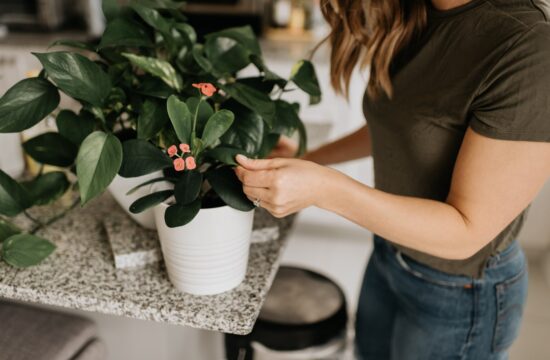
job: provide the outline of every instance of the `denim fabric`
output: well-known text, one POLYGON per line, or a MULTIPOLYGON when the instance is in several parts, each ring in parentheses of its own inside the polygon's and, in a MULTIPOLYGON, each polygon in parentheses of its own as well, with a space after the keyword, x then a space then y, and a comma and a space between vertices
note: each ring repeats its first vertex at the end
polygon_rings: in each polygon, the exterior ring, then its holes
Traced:
POLYGON ((527 270, 525 257, 519 245, 515 241, 502 252, 489 259, 483 278, 478 279, 443 273, 408 258, 380 237, 375 236, 375 247, 366 271, 360 295, 356 323, 356 347, 359 360, 440 360, 453 359, 484 360, 502 360, 508 358, 507 350, 518 335, 527 293, 527 270))

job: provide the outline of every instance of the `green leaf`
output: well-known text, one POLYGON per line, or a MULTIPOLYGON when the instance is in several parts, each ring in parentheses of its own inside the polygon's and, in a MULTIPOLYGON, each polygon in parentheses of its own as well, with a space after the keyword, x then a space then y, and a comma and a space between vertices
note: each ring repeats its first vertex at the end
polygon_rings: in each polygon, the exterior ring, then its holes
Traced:
MULTIPOLYGON (((212 73, 213 72, 213 68, 212 64, 209 59, 206 58, 203 53, 204 47, 202 44, 195 44, 192 50, 192 54, 194 59, 197 63, 204 71, 208 73, 212 73)), ((218 75, 220 74, 215 73, 218 75)))
POLYGON ((140 56, 128 53, 121 54, 128 59, 133 65, 152 75, 156 76, 163 80, 168 85, 179 92, 182 88, 182 81, 180 76, 176 72, 172 65, 166 61, 151 57, 140 56))
POLYGON ((95 52, 95 49, 93 45, 89 43, 73 40, 56 40, 49 45, 48 49, 49 49, 56 46, 60 46, 73 48, 81 50, 86 50, 88 51, 95 52))
POLYGON ((33 205, 32 202, 28 194, 24 188, 3 171, 0 168, 0 214, 8 216, 14 216, 33 205))
POLYGON ((203 178, 201 173, 196 170, 190 171, 184 171, 179 181, 175 184, 174 193, 177 203, 182 204, 188 204, 196 200, 199 195, 201 189, 202 183, 203 178))
POLYGON ((251 26, 247 25, 248 26, 228 28, 215 33, 211 33, 205 36, 207 41, 211 39, 220 38, 227 38, 235 40, 238 43, 244 48, 252 54, 260 56, 261 54, 261 48, 257 38, 251 26))
POLYGON ((257 112, 270 127, 274 124, 275 118, 275 106, 274 104, 268 95, 251 87, 241 83, 232 83, 234 84, 220 85, 220 86, 225 92, 237 101, 251 110, 257 112))
POLYGON ((5 240, 11 236, 22 232, 23 231, 10 222, 0 218, 0 244, 5 240))
POLYGON ((234 113, 237 120, 233 122, 232 126, 228 130, 221 139, 223 144, 228 144, 241 149, 245 152, 252 155, 256 155, 262 145, 264 134, 264 123, 259 115, 233 100, 229 100, 224 105, 234 113))
POLYGON ((102 50, 109 47, 153 47, 153 43, 150 39, 150 35, 138 24, 128 19, 122 18, 118 18, 110 22, 109 22, 102 36, 98 49, 102 50))
POLYGON ((201 208, 201 199, 197 199, 189 204, 180 204, 176 203, 168 207, 165 212, 165 222, 168 227, 173 228, 183 226, 187 224, 193 220, 199 212, 201 208))
POLYGON ((149 96, 162 99, 166 99, 172 95, 176 92, 163 81, 155 77, 150 77, 144 77, 139 87, 135 91, 138 93, 149 96))
POLYGON ((23 148, 28 155, 38 162, 44 164, 62 167, 67 167, 72 165, 77 155, 78 147, 72 142, 58 133, 51 132, 42 134, 30 139, 23 144, 23 148))
POLYGON ((191 114, 197 114, 197 118, 196 131, 198 135, 203 133, 204 127, 209 119, 214 113, 214 111, 210 105, 207 101, 200 101, 200 99, 196 97, 191 97, 186 100, 186 104, 191 114), (197 112, 197 106, 199 106, 198 113, 197 112))
POLYGON ((205 152, 205 156, 231 166, 236 166, 238 165, 235 159, 236 155, 240 154, 244 155, 248 157, 251 156, 241 149, 232 147, 224 146, 219 146, 215 148, 210 149, 205 152))
POLYGON ((306 129, 304 123, 300 121, 298 126, 299 140, 299 148, 297 153, 296 156, 300 156, 304 155, 307 149, 307 136, 306 129))
POLYGON ((232 124, 234 120, 234 115, 231 111, 223 109, 213 114, 208 121, 204 129, 202 138, 201 139, 205 148, 214 145, 220 138, 229 128, 232 124))
POLYGON ((123 152, 123 160, 119 172, 120 175, 124 177, 136 177, 146 175, 172 166, 172 160, 161 150, 146 140, 137 139, 133 139, 124 142, 122 146, 123 152))
POLYGON ((102 10, 104 15, 108 22, 110 22, 118 16, 120 12, 120 7, 117 0, 102 0, 102 10))
POLYGON ((310 95, 310 105, 318 104, 321 100, 321 91, 317 76, 313 65, 310 61, 302 60, 297 63, 293 67, 290 80, 294 82, 298 87, 310 95))
POLYGON ((154 183, 161 182, 174 182, 174 179, 163 177, 159 177, 161 178, 157 178, 149 180, 145 182, 134 187, 127 192, 126 195, 130 195, 134 193, 141 188, 145 186, 150 185, 154 183))
POLYGON ((181 142, 189 144, 191 139, 191 135, 193 124, 193 116, 190 112, 185 102, 181 101, 177 96, 173 95, 168 98, 167 104, 167 108, 168 114, 174 129, 178 137, 181 142))
POLYGON ((5 240, 2 249, 2 258, 9 264, 18 268, 24 268, 36 265, 43 261, 46 258, 56 249, 55 245, 45 239, 29 234, 16 234, 5 240))
POLYGON ((272 132, 286 135, 287 136, 291 137, 298 128, 301 121, 297 113, 291 104, 285 101, 281 100, 275 100, 276 114, 276 121, 272 128, 272 132))
POLYGON ((27 191, 32 201, 33 205, 46 205, 51 203, 58 199, 67 191, 70 186, 70 184, 64 172, 57 171, 55 172, 50 172, 39 176, 33 180, 28 182, 22 183, 22 185, 27 191))
POLYGON ((186 23, 178 23, 174 24, 175 28, 185 35, 191 44, 192 44, 196 43, 197 39, 197 35, 193 27, 190 25, 186 23))
POLYGON ((174 194, 174 190, 164 190, 162 191, 156 192, 145 196, 137 200, 131 204, 129 209, 131 213, 137 214, 142 212, 163 202, 169 198, 174 194))
POLYGON ((108 74, 97 64, 85 57, 79 54, 67 52, 53 52, 49 53, 32 53, 40 60, 48 75, 59 88, 68 95, 76 99, 85 101, 96 106, 101 106, 104 100, 108 95, 111 89, 111 83, 108 74))
POLYGON ((156 136, 162 129, 169 119, 165 105, 155 100, 146 100, 143 104, 137 123, 137 135, 139 139, 150 139, 156 136))
POLYGON ((233 169, 227 166, 222 166, 206 173, 208 181, 214 190, 227 205, 238 210, 245 211, 253 210, 254 206, 249 200, 244 193, 242 184, 236 175, 233 169))
POLYGON ((260 149, 257 154, 256 153, 257 158, 264 158, 268 156, 276 146, 278 143, 280 139, 281 135, 277 133, 269 133, 264 135, 264 138, 260 149))
POLYGON ((165 34, 170 34, 171 30, 171 26, 169 22, 156 10, 152 8, 141 5, 137 3, 133 3, 129 5, 148 25, 157 30, 165 34))
POLYGON ((82 206, 86 203, 103 192, 112 181, 116 175, 122 163, 122 146, 119 140, 112 134, 107 134, 100 131, 96 131, 89 135, 83 142, 77 155, 76 168, 82 206))
POLYGON ((95 125, 94 118, 84 112, 78 115, 69 110, 62 110, 58 115, 56 119, 56 124, 59 132, 64 138, 68 139, 78 147, 88 135, 94 131, 95 125))
POLYGON ((15 132, 20 132, 33 126, 39 122, 54 110, 59 105, 60 99, 59 93, 53 84, 42 78, 29 78, 19 82, 9 89, 0 100, 0 132, 4 133, 15 132))

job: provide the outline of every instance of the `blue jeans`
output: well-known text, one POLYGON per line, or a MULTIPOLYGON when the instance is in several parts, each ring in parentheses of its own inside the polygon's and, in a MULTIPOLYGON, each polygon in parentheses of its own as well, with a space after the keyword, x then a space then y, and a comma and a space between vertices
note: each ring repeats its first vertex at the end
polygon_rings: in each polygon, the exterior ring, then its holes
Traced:
POLYGON ((487 360, 508 359, 507 351, 518 334, 527 293, 527 272, 525 256, 517 242, 512 243, 509 247, 489 260, 482 279, 447 274, 415 261, 404 255, 380 237, 375 236, 375 246, 365 274, 360 296, 356 321, 356 348, 360 360, 443 360, 450 359, 487 360))

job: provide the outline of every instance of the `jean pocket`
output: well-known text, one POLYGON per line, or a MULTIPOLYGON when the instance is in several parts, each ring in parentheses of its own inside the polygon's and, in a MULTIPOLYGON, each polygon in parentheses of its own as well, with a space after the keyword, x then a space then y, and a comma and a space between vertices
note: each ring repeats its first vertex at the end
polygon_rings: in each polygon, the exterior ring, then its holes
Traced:
POLYGON ((457 275, 447 274, 438 270, 422 264, 410 258, 398 251, 395 254, 396 261, 400 268, 419 280, 435 285, 454 288, 459 287, 467 287, 471 285, 472 279, 468 277, 457 275))
POLYGON ((509 348, 518 336, 522 318, 524 305, 526 300, 528 283, 527 278, 527 270, 525 265, 518 274, 504 281, 495 285, 497 308, 497 315, 492 347, 493 352, 499 352, 504 351, 509 348))

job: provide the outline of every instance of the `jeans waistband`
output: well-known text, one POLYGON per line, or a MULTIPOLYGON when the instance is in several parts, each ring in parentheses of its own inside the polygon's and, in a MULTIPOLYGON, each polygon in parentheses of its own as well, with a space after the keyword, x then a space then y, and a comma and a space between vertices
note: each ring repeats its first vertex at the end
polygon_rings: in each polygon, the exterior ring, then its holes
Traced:
POLYGON ((517 240, 513 240, 511 244, 502 251, 490 257, 487 262, 486 268, 492 268, 497 266, 500 264, 504 263, 508 260, 514 257, 521 249, 519 244, 517 240))

